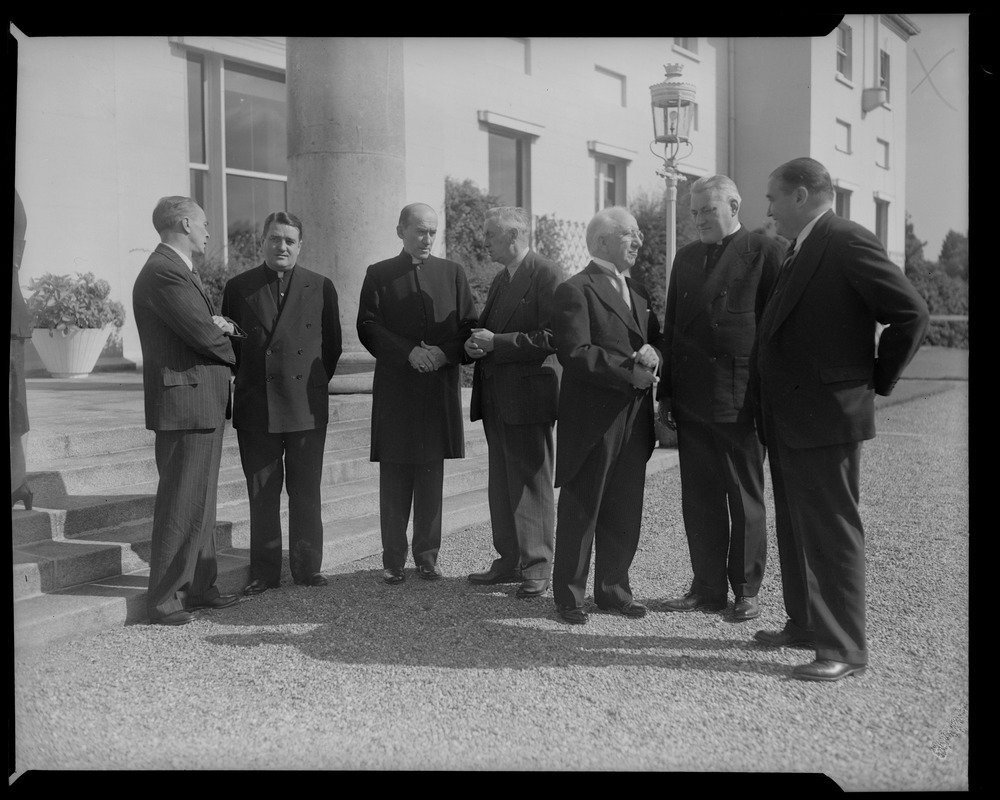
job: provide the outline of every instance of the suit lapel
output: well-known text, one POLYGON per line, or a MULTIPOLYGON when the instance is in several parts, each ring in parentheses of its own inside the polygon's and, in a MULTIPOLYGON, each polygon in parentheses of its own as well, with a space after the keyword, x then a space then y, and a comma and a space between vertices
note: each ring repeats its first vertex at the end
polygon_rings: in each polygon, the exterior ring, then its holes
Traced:
MULTIPOLYGON (((612 285, 612 280, 596 263, 591 262, 586 271, 591 280, 595 293, 604 305, 621 319, 629 328, 642 334, 632 313, 621 296, 612 285)), ((635 295, 630 289, 630 294, 634 299, 635 295)))
POLYGON ((778 304, 770 328, 769 335, 773 335, 798 302, 821 261, 829 240, 829 217, 833 212, 829 211, 819 220, 810 232, 791 265, 787 267, 789 271, 787 276, 781 275, 775 287, 781 286, 782 290, 776 298, 778 304))
POLYGON ((156 247, 155 251, 169 259, 171 263, 175 265, 204 299, 211 315, 215 314, 214 306, 211 300, 205 292, 203 287, 200 283, 195 281, 192 271, 173 248, 164 244, 161 244, 156 247))
POLYGON ((301 266, 296 266, 292 271, 283 306, 279 312, 275 328, 282 327, 282 319, 296 320, 300 315, 303 307, 305 295, 312 289, 312 283, 308 274, 301 266))
POLYGON ((626 282, 629 286, 634 320, 637 324, 644 341, 646 340, 646 335, 648 324, 648 316, 649 310, 645 299, 639 293, 635 291, 632 285, 633 282, 631 278, 627 278, 626 282))
POLYGON ((273 324, 277 313, 277 307, 269 285, 267 272, 268 268, 262 264, 256 268, 248 282, 247 292, 244 296, 246 303, 258 319, 261 325, 269 335, 272 331, 273 324))
POLYGON ((502 332, 522 299, 530 288, 534 264, 529 260, 530 254, 525 257, 503 295, 499 300, 495 312, 495 332, 502 332))

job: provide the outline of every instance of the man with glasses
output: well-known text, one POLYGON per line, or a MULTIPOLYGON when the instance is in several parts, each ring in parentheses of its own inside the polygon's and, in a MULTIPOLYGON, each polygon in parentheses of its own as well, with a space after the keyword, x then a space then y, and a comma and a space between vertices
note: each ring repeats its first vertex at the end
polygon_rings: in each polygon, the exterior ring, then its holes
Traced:
POLYGON ((553 330, 563 374, 559 400, 555 486, 561 487, 557 516, 553 590, 559 618, 569 624, 584 624, 589 620, 584 601, 592 548, 595 552, 594 600, 601 609, 640 619, 648 608, 634 600, 627 575, 638 544, 643 502, 646 464, 655 445, 652 393, 660 367, 660 328, 646 289, 623 275, 634 263, 643 239, 634 217, 623 207, 609 207, 598 213, 587 226, 586 241, 592 260, 586 268, 557 287, 553 303, 553 330))

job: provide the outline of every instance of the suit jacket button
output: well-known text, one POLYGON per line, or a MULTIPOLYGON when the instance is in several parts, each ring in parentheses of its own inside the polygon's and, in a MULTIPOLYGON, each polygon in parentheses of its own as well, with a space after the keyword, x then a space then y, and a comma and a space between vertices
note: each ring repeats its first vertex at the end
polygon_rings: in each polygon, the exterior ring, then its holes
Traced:
POLYGON ((266 351, 266 355, 270 355, 272 354, 272 350, 271 349, 267 349, 266 351))
POLYGON ((303 349, 298 349, 297 353, 300 355, 303 354, 303 349))
POLYGON ((303 376, 300 374, 298 375, 296 375, 295 378, 297 380, 301 380, 303 376))

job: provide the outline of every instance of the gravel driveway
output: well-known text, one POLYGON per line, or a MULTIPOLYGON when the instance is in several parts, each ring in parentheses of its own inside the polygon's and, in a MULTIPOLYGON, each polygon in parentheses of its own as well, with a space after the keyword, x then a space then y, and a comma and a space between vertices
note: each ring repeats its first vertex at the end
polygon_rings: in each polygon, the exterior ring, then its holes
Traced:
MULTIPOLYGON (((131 626, 15 657, 14 725, 17 770, 588 770, 824 773, 846 790, 960 790, 968 787, 969 624, 968 385, 958 382, 940 394, 878 409, 879 437, 865 445, 862 461, 862 514, 868 537, 869 670, 829 686, 791 680, 790 669, 812 657, 807 650, 770 650, 751 642, 756 629, 780 627, 784 622, 773 525, 760 620, 735 624, 730 613, 652 613, 638 621, 592 609, 590 625, 569 627, 557 621, 551 596, 519 602, 512 586, 473 587, 464 575, 488 567, 492 554, 488 524, 446 538, 440 560, 446 579, 427 584, 411 571, 399 587, 382 583, 380 556, 328 568, 329 587, 312 589, 289 584, 179 628, 131 626)), ((678 473, 671 470, 648 479, 641 544, 631 573, 636 599, 652 603, 687 590, 690 567, 681 519, 678 473)))

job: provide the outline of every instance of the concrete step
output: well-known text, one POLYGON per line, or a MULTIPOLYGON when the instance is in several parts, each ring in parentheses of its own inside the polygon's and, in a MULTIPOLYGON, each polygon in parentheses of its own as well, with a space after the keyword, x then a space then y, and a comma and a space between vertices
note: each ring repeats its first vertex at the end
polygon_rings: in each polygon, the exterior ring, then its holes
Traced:
MULTIPOLYGON (((103 630, 147 621, 146 600, 149 568, 143 567, 130 572, 16 600, 14 605, 15 649, 19 651, 45 646, 62 641, 87 637, 103 630)), ((324 537, 324 567, 328 568, 372 555, 381 551, 378 515, 371 515, 350 521, 338 535, 324 537)), ((443 541, 488 518, 488 502, 485 488, 444 498, 442 535, 443 541)), ((217 586, 222 594, 239 593, 249 581, 249 551, 226 550, 219 553, 217 586)), ((335 582, 326 590, 294 586, 288 576, 286 540, 283 591, 325 591, 336 588, 335 582)))
MULTIPOLYGON (((106 629, 145 622, 148 569, 143 564, 148 558, 148 532, 140 533, 138 523, 134 530, 120 529, 117 539, 89 539, 62 543, 86 547, 77 557, 114 563, 116 550, 122 573, 28 596, 15 584, 14 620, 16 650, 28 649, 74 638, 81 638, 106 629)), ((372 513, 334 521, 325 526, 323 565, 326 569, 377 554, 381 549, 378 513, 372 513)), ((489 521, 485 476, 480 475, 480 487, 447 495, 443 503, 443 539, 460 534, 464 529, 489 521)), ((218 585, 222 594, 239 592, 249 580, 249 550, 245 547, 222 547, 220 541, 218 585)), ((657 448, 647 467, 647 475, 675 467, 677 462, 676 450, 657 448)), ((58 556, 47 560, 38 570, 38 583, 42 583, 42 574, 61 576, 52 580, 68 579, 73 566, 50 563, 59 561, 58 556)), ((232 541, 232 521, 224 520, 217 525, 218 539, 232 541)), ((290 585, 287 564, 283 568, 286 591, 323 591, 290 585)), ((27 585, 29 571, 15 573, 27 585)), ((39 559, 46 557, 44 549, 39 549, 39 559)))
MULTIPOLYGON (((118 503, 90 504, 81 509, 89 513, 74 516, 67 511, 49 517, 53 522, 58 521, 64 535, 68 524, 72 535, 15 545, 13 552, 14 595, 19 598, 133 571, 148 564, 152 531, 153 498, 142 494, 118 503), (87 528, 84 518, 96 524, 87 528), (78 531, 72 529, 74 525, 84 526, 78 531)), ((335 531, 343 520, 377 514, 379 505, 377 466, 369 461, 366 452, 363 461, 359 455, 355 466, 364 474, 345 482, 331 480, 341 473, 343 465, 325 465, 322 498, 322 515, 325 528, 335 531)), ((234 548, 250 551, 250 517, 244 482, 240 472, 237 493, 230 499, 220 502, 217 512, 216 543, 219 550, 234 548)), ((476 489, 485 485, 489 473, 485 444, 472 441, 468 447, 470 457, 446 461, 444 493, 448 496, 476 489)), ((287 495, 283 494, 280 518, 284 531, 288 525, 287 495)), ((228 484, 220 478, 220 490, 228 484)))
MULTIPOLYGON (((12 515, 12 537, 15 547, 47 539, 55 540, 78 537, 90 531, 99 530, 137 519, 151 518, 158 480, 154 460, 135 457, 130 462, 118 464, 111 456, 112 461, 105 463, 100 461, 88 467, 74 465, 73 471, 34 473, 29 479, 35 494, 35 509, 31 512, 16 511, 12 515), (120 483, 131 478, 134 482, 120 483)), ((329 443, 324 458, 322 485, 329 486, 370 478, 377 473, 377 466, 370 461, 370 447, 367 439, 363 445, 344 450, 336 443, 329 443)), ((246 501, 246 485, 237 449, 231 451, 220 470, 218 482, 218 504, 246 501)), ((480 424, 468 424, 466 428, 466 451, 468 458, 486 453, 486 440, 480 424)), ((357 429, 351 428, 351 437, 357 429)))
MULTIPOLYGON (((154 433, 145 429, 141 416, 133 414, 130 424, 123 424, 123 413, 88 413, 81 418, 75 416, 70 408, 64 420, 49 423, 50 430, 46 432, 33 431, 29 434, 26 445, 26 462, 34 468, 61 459, 86 458, 154 446, 154 433)), ((339 395, 331 396, 329 410, 331 428, 340 422, 368 422, 371 412, 371 395, 339 395)), ((236 436, 229 427, 226 436, 236 436)))
MULTIPOLYGON (((153 442, 145 446, 94 455, 53 458, 44 463, 44 469, 36 469, 28 474, 28 481, 35 495, 35 505, 43 506, 67 495, 83 495, 109 493, 138 484, 157 481, 158 477, 153 442)), ((367 419, 343 421, 329 425, 325 445, 326 459, 341 451, 363 449, 367 453, 370 446, 370 425, 367 419)), ((240 467, 239 445, 235 430, 228 429, 224 439, 221 468, 240 467)))

